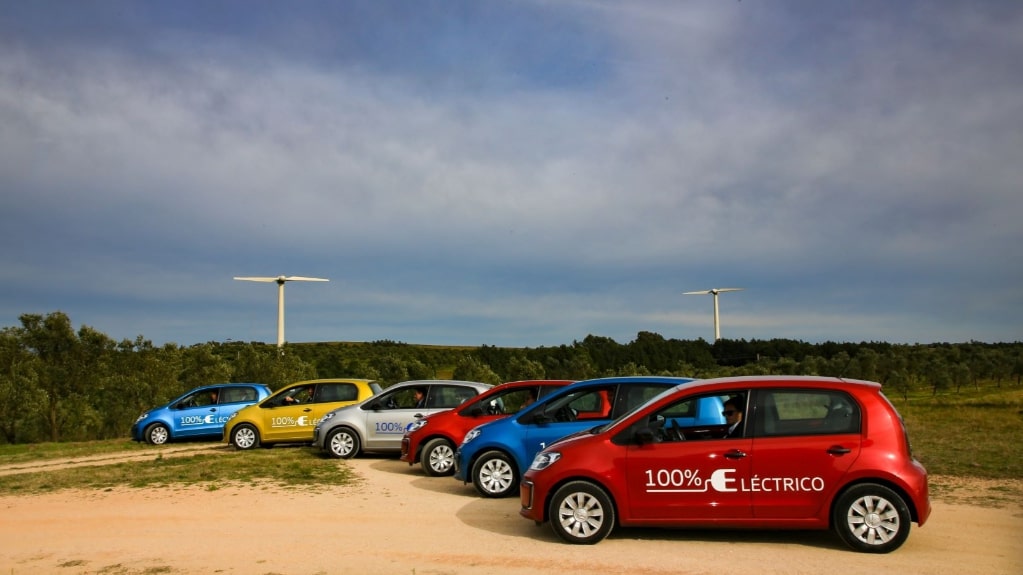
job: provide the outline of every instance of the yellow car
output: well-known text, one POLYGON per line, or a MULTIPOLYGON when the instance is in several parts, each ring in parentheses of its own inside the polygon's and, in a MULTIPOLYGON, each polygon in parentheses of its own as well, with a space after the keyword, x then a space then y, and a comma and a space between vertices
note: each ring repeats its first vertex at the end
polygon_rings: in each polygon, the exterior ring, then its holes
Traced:
POLYGON ((381 391, 381 386, 373 380, 363 379, 320 379, 291 383, 260 402, 244 408, 234 413, 224 426, 223 441, 242 450, 282 443, 311 443, 313 439, 313 430, 325 414, 337 408, 363 401, 381 391))

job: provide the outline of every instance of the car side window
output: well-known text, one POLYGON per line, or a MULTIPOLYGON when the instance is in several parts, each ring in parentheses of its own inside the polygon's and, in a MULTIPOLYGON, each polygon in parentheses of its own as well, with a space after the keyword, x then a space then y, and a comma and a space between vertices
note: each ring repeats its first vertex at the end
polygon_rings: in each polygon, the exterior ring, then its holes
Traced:
POLYGON ((530 387, 507 390, 501 393, 495 393, 485 400, 482 400, 470 408, 474 410, 478 407, 484 414, 493 415, 498 415, 513 414, 530 405, 535 401, 538 389, 530 387))
POLYGON ((427 407, 445 409, 457 407, 467 400, 478 395, 473 389, 462 386, 435 386, 429 391, 427 402, 427 407))
POLYGON ((569 393, 554 400, 543 406, 541 415, 548 421, 572 421, 584 419, 595 419, 608 416, 610 409, 610 398, 614 397, 615 386, 609 385, 588 388, 569 393))
POLYGON ((415 408, 417 401, 414 388, 407 387, 391 393, 381 402, 386 409, 410 409, 415 408))
POLYGON ((762 392, 758 401, 758 431, 761 436, 778 436, 859 433, 861 428, 861 412, 858 404, 846 393, 835 390, 775 390, 762 392))
POLYGON ((330 402, 353 401, 357 400, 358 396, 358 391, 355 385, 348 383, 328 383, 319 385, 319 390, 316 402, 330 402))
POLYGON ((668 405, 650 416, 644 426, 650 429, 656 442, 668 442, 723 438, 727 435, 728 425, 723 411, 724 403, 733 397, 743 396, 744 391, 737 391, 687 397, 668 405))
POLYGON ((251 387, 231 387, 222 389, 221 392, 220 403, 234 403, 248 401, 254 401, 257 397, 255 389, 251 387))
POLYGON ((663 392, 666 388, 671 386, 658 384, 659 385, 624 385, 619 387, 618 393, 615 402, 612 418, 616 418, 647 402, 650 399, 663 392))

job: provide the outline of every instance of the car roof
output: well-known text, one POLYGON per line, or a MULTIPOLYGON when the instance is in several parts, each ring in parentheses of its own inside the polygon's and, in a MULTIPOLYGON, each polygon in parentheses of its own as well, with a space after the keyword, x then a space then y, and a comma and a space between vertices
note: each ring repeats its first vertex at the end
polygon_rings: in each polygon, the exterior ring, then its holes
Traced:
POLYGON ((558 398, 585 388, 609 385, 636 385, 646 383, 662 383, 668 386, 675 386, 696 381, 690 378, 663 376, 618 376, 585 380, 576 382, 558 389, 541 398, 528 407, 529 411, 558 398))
POLYGON ((293 385, 302 384, 336 383, 342 383, 346 382, 353 383, 364 383, 368 384, 377 381, 372 379, 356 378, 319 378, 321 379, 316 379, 297 381, 285 385, 285 387, 293 385))
POLYGON ((568 387, 575 389, 597 385, 620 384, 664 383, 670 385, 675 385, 692 382, 695 378, 667 376, 616 376, 578 381, 568 387))
POLYGON ((488 389, 494 387, 492 384, 471 381, 455 380, 446 379, 444 380, 412 380, 397 383, 386 388, 388 390, 403 387, 409 387, 444 384, 453 384, 470 386, 479 389, 488 389))
POLYGON ((860 388, 878 390, 882 387, 880 383, 863 380, 823 376, 785 375, 765 375, 763 376, 741 376, 725 377, 697 380, 686 386, 686 392, 698 391, 705 388, 736 387, 829 387, 860 388))

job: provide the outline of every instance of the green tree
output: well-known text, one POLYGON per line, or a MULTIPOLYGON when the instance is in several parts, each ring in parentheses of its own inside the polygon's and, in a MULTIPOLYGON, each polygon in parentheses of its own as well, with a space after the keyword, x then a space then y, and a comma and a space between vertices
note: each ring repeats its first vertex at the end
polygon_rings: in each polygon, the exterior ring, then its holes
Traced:
POLYGON ((465 355, 456 365, 453 374, 453 378, 457 380, 472 381, 493 384, 498 384, 502 382, 500 377, 486 364, 481 361, 474 355, 465 355))
POLYGON ((7 443, 34 441, 38 438, 32 421, 38 421, 38 417, 44 406, 44 395, 38 386, 38 359, 22 345, 19 329, 3 327, 0 331, 0 432, 7 443))
POLYGON ((504 379, 508 381, 529 380, 537 380, 545 378, 545 370, 543 366, 540 362, 531 360, 522 355, 516 355, 509 360, 508 365, 508 370, 504 379))
POLYGON ((62 312, 54 312, 45 316, 34 314, 24 314, 19 318, 24 329, 23 340, 25 345, 39 360, 38 380, 40 389, 45 393, 45 411, 43 415, 48 431, 50 441, 59 441, 70 412, 68 405, 84 395, 81 347, 67 315, 62 312))
POLYGON ((286 344, 282 351, 275 346, 264 344, 248 344, 237 351, 234 381, 240 381, 264 383, 276 390, 289 383, 302 380, 313 379, 317 376, 314 366, 303 361, 299 355, 290 353, 290 345, 286 344))
MULTIPOLYGON (((181 368, 179 379, 185 391, 204 385, 216 383, 233 381, 233 365, 224 357, 215 353, 215 344, 206 343, 192 346, 179 352, 181 368)), ((177 351, 165 347, 164 352, 168 355, 177 351)))

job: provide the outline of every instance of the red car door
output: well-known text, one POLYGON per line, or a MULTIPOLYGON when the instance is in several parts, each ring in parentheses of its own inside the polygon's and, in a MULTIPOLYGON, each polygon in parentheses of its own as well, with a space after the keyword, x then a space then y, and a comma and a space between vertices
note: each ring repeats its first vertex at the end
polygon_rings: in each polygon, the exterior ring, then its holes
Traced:
MULTIPOLYGON (((625 460, 628 507, 620 512, 625 520, 632 519, 645 521, 704 520, 747 518, 752 516, 752 494, 741 486, 750 480, 752 439, 744 437, 728 438, 712 437, 703 432, 707 422, 694 417, 703 405, 713 405, 716 411, 721 409, 721 400, 718 396, 686 397, 660 410, 649 418, 653 431, 653 442, 628 445, 625 460)), ((716 423, 722 422, 720 414, 714 414, 716 423)))
POLYGON ((746 518, 751 517, 752 494, 740 487, 750 477, 750 439, 709 439, 691 441, 658 443, 640 446, 630 446, 627 453, 628 512, 622 511, 623 516, 639 520, 664 520, 746 518))
POLYGON ((760 391, 758 418, 764 418, 753 448, 752 476, 746 488, 753 494, 754 517, 767 519, 795 519, 815 517, 829 500, 842 477, 859 455, 861 444, 860 410, 853 400, 841 391, 785 389, 760 391))

